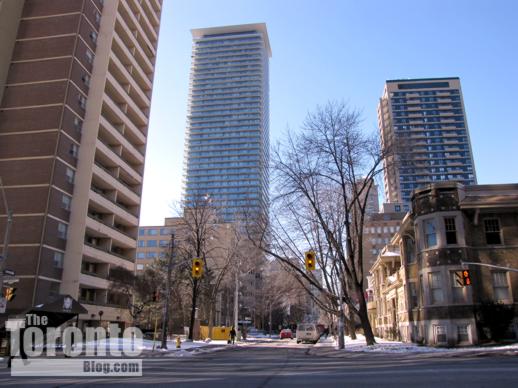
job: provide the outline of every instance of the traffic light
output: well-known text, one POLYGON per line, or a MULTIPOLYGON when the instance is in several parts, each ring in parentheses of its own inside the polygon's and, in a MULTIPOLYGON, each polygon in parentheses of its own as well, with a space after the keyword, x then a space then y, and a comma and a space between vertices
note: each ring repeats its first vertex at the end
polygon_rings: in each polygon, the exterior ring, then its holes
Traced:
POLYGON ((469 270, 463 270, 462 273, 463 284, 466 286, 470 286, 472 284, 471 281, 470 274, 469 270))
POLYGON ((196 279, 201 278, 203 271, 203 262, 201 259, 197 258, 196 258, 192 260, 192 277, 196 279))
POLYGON ((7 300, 5 301, 9 301, 13 300, 16 295, 15 294, 17 289, 14 287, 5 287, 3 291, 4 297, 7 300))
POLYGON ((316 255, 314 251, 308 251, 306 252, 305 253, 305 266, 307 271, 311 271, 315 270, 316 266, 316 255))

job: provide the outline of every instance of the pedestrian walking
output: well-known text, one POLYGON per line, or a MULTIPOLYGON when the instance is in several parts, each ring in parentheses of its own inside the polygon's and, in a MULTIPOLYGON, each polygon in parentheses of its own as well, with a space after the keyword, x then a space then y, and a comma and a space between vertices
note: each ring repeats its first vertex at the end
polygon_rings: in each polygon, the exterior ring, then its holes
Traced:
POLYGON ((233 326, 230 331, 230 343, 234 344, 235 342, 236 332, 233 326))

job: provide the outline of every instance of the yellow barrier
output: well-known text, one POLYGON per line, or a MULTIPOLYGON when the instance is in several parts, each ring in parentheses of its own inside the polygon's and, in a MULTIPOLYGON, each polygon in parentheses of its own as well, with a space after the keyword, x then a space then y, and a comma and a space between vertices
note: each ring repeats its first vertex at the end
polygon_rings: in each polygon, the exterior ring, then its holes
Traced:
MULTIPOLYGON (((214 340, 228 340, 230 337, 230 333, 231 327, 214 326, 212 330, 212 335, 211 339, 214 340)), ((209 337, 209 330, 208 326, 200 326, 200 336, 202 340, 203 340, 209 337)))

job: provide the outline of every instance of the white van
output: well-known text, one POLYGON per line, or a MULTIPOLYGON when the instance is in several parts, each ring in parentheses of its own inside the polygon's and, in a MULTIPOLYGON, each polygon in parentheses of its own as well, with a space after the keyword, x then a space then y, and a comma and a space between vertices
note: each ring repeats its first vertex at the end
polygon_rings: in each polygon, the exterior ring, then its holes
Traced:
POLYGON ((315 324, 307 323, 302 323, 297 325, 296 334, 296 339, 297 343, 306 342, 317 343, 319 339, 320 334, 315 324))

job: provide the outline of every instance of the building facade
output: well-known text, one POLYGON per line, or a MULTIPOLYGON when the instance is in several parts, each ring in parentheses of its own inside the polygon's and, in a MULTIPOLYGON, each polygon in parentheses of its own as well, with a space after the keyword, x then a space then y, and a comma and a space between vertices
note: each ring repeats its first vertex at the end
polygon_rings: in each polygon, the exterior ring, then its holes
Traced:
MULTIPOLYGON (((59 294, 68 294, 79 300, 89 311, 79 317, 83 324, 98 324, 102 320, 123 323, 130 321, 125 298, 110 290, 109 269, 118 266, 133 270, 134 266, 150 105, 161 12, 161 0, 140 1, 58 0, 5 0, 0 3, 0 19, 10 21, 2 26, 8 32, 1 35, 0 75, 2 83, 0 109, 0 171, 9 205, 14 213, 6 267, 15 271, 19 281, 16 299, 8 304, 8 313, 20 312, 37 304, 49 302, 59 294)), ((0 235, 5 231, 5 211, 0 216, 0 235)))
POLYGON ((367 277, 370 269, 373 266, 382 250, 391 240, 394 235, 399 231, 401 222, 406 213, 402 211, 402 204, 383 203, 381 212, 366 214, 364 225, 364 230, 362 243, 363 245, 363 264, 364 288, 367 289, 368 285, 367 277))
POLYGON ((518 184, 465 186, 453 181, 429 185, 415 192, 412 198, 412 210, 403 221, 400 231, 382 251, 371 270, 373 297, 369 303, 369 313, 378 336, 432 345, 451 346, 475 344, 493 339, 494 335, 487 323, 488 317, 482 310, 493 303, 499 303, 514 312, 508 326, 504 328, 503 338, 518 340, 518 240, 518 184), (463 285, 461 279, 463 270, 469 270, 472 285, 463 285))
POLYGON ((213 205, 220 209, 222 218, 226 221, 233 221, 239 213, 251 211, 263 215, 267 215, 268 203, 269 116, 269 61, 271 51, 265 23, 197 29, 192 30, 193 46, 186 143, 186 177, 184 197, 187 203, 201 197, 210 196, 213 205))
POLYGON ((385 174, 384 179, 386 202, 403 203, 408 211, 412 190, 437 181, 455 181, 468 185, 476 184, 476 177, 470 142, 468 127, 459 78, 450 78, 408 79, 386 81, 384 91, 378 105, 378 120, 383 147, 389 156, 385 160, 385 174))
POLYGON ((167 254, 170 250, 171 244, 171 235, 173 232, 173 228, 162 226, 140 226, 136 253, 136 270, 141 271, 158 259, 165 259, 167 254))

